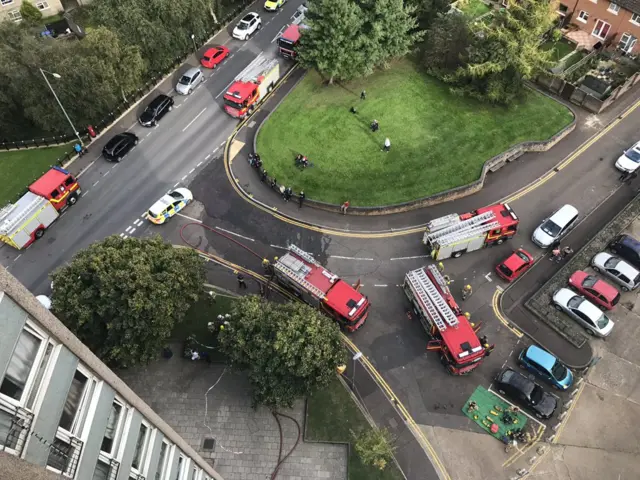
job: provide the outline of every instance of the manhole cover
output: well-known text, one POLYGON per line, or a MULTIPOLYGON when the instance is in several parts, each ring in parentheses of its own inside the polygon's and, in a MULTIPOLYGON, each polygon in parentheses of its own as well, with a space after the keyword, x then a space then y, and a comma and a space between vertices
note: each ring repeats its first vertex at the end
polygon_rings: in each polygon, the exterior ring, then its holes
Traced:
POLYGON ((215 439, 213 438, 205 438, 203 444, 203 450, 210 450, 208 451, 214 450, 215 446, 215 439))

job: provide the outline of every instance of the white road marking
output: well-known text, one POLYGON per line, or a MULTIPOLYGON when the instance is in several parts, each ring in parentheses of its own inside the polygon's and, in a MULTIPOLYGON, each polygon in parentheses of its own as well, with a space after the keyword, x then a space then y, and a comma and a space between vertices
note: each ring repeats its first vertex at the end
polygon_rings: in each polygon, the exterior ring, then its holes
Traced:
POLYGON ((205 160, 208 160, 211 156, 211 154, 208 154, 205 158, 205 160))
POLYGON ((143 221, 139 219, 137 219, 134 221, 134 225, 138 226, 138 227, 142 225, 143 223, 143 221))
POLYGON ((103 178, 109 175, 110 171, 108 171, 103 174, 103 178))
MULTIPOLYGON (((145 138, 152 134, 152 132, 149 132, 145 137, 145 138)), ((155 126, 154 128, 156 128, 155 126)))
POLYGON ((173 187, 175 188, 176 187, 180 184, 180 182, 176 182, 173 187))
POLYGON ((180 108, 182 104, 177 104, 173 106, 176 108, 180 108))
POLYGON ((92 186, 93 187, 95 187, 99 182, 99 180, 95 182, 94 183, 92 186))
POLYGON ((195 170, 195 168, 192 168, 188 173, 188 174, 192 174, 195 170))
POLYGON ((126 239, 130 236, 126 235, 125 235, 121 238, 126 239))
POLYGON ((222 141, 224 142, 221 142, 220 146, 223 146, 226 142, 227 141, 222 141))
POLYGON ((181 179, 181 181, 184 181, 186 179, 187 175, 184 175, 181 179))
POLYGON ((496 290, 500 291, 498 292, 503 292, 504 290, 504 288, 499 285, 496 285, 496 290))
POLYGON ((333 256, 333 255, 329 257, 332 258, 334 258, 348 260, 357 260, 368 261, 372 261, 375 259, 371 258, 363 258, 355 257, 337 256, 333 256))
POLYGON ((91 190, 86 190, 82 193, 81 197, 85 197, 90 191, 91 190))
POLYGON ((390 261, 405 260, 423 258, 427 258, 432 256, 429 255, 421 255, 417 256, 401 257, 391 258, 390 261))
POLYGON ((215 228, 218 230, 223 231, 232 235, 248 240, 254 242, 255 240, 249 237, 244 236, 228 230, 216 226, 215 228))
POLYGON ((492 279, 490 278, 491 274, 491 272, 490 272, 486 274, 485 277, 489 282, 492 282, 492 279))
POLYGON ((115 169, 118 165, 119 164, 117 164, 113 166, 112 165, 111 170, 115 169))
POLYGON ((218 95, 216 95, 215 99, 217 99, 226 92, 229 87, 236 81, 234 80, 232 80, 225 88, 225 89, 221 91, 218 95))
POLYGON ((200 162, 196 165, 196 168, 201 166, 203 163, 202 161, 200 162))
POLYGON ((125 231, 127 233, 132 233, 129 231, 133 229, 134 228, 130 226, 126 228, 125 231))
POLYGON ((273 249, 274 248, 285 250, 289 250, 288 247, 284 247, 277 245, 272 244, 270 245, 273 249))
POLYGON ((288 24, 284 26, 283 26, 275 37, 274 37, 270 43, 272 44, 273 43, 282 35, 284 29, 288 28, 289 25, 288 24))
POLYGON ((202 221, 194 218, 180 213, 175 214, 177 215, 187 219, 197 223, 202 223, 202 221))
POLYGON ((120 233, 120 237, 123 238, 124 237, 124 233, 120 233))
POLYGON ((207 107, 205 107, 186 127, 181 131, 184 132, 200 117, 205 110, 206 112, 207 107))
POLYGON ((220 147, 216 147, 212 152, 214 155, 216 153, 219 148, 220 147))
POLYGON ((141 216, 141 218, 146 218, 147 214, 147 212, 144 212, 141 216))
POLYGON ((14 262, 16 262, 22 255, 23 254, 19 254, 13 261, 14 262))
POLYGON ((132 228, 132 230, 128 233, 131 235, 133 235, 134 231, 135 233, 136 228, 132 228))
MULTIPOLYGON (((93 161, 79 173, 76 177, 76 178, 80 178, 97 160, 97 159, 93 161)), ((100 158, 99 156, 98 158, 100 158)))
POLYGON ((388 285, 386 284, 374 284, 374 287, 388 287, 388 285))
POLYGON ((144 140, 144 138, 140 139, 139 138, 138 144, 141 144, 144 140))

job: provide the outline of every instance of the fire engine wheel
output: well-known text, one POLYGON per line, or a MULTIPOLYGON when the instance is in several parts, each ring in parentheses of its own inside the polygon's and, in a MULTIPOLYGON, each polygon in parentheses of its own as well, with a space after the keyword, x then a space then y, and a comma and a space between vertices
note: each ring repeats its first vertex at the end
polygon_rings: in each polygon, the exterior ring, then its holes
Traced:
POLYGON ((68 202, 69 205, 74 205, 76 204, 78 199, 77 196, 74 195, 69 197, 68 202))
POLYGON ((498 239, 495 243, 496 245, 500 245, 504 243, 505 240, 501 238, 502 239, 498 239))
POLYGON ((458 257, 462 256, 462 252, 461 251, 453 253, 452 257, 455 258, 460 258, 458 257))
POLYGON ((42 238, 44 234, 44 229, 41 228, 35 231, 35 238, 38 239, 42 238))

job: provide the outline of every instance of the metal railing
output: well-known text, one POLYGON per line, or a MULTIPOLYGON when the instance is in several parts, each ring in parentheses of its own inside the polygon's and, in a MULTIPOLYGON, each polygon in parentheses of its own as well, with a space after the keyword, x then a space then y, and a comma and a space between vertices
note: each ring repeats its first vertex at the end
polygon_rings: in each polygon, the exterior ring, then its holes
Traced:
POLYGON ((61 472, 68 477, 75 478, 77 468, 84 444, 82 441, 75 437, 71 437, 68 443, 67 442, 57 438, 51 443, 42 438, 36 432, 31 434, 42 443, 49 447, 49 456, 47 461, 47 465, 61 472))
POLYGON ((114 459, 111 459, 109 473, 107 477, 107 480, 116 480, 118 475, 120 464, 121 463, 114 459))
POLYGON ((20 407, 14 407, 3 404, 0 409, 0 415, 5 413, 11 416, 9 426, 6 437, 0 440, 0 451, 10 450, 18 456, 22 456, 28 433, 33 421, 34 416, 33 413, 20 407))

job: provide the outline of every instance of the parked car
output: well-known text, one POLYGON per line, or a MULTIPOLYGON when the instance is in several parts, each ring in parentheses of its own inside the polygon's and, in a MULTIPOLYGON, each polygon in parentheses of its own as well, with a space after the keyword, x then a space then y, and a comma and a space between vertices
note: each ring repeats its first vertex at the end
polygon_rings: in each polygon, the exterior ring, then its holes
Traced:
POLYGON ((527 348, 523 349, 518 358, 520 366, 547 382, 556 388, 563 390, 570 388, 573 383, 573 373, 554 356, 548 352, 537 346, 532 345, 527 348))
POLYGON ((615 163, 615 167, 619 170, 625 172, 633 172, 637 169, 640 164, 640 141, 632 146, 621 155, 615 163))
POLYGON ((163 94, 156 96, 140 116, 139 122, 142 126, 149 127, 157 125, 157 122, 168 112, 172 110, 175 101, 170 97, 163 94))
POLYGON ((228 48, 224 46, 215 46, 205 51, 200 61, 203 67, 213 69, 230 55, 230 52, 228 48))
POLYGON ((282 7, 286 2, 286 0, 266 0, 264 4, 264 9, 268 11, 276 11, 282 7))
POLYGON ((624 234, 618 236, 609 244, 608 248, 613 252, 636 268, 640 270, 640 242, 629 235, 624 234))
POLYGON ((571 205, 567 204, 556 211, 549 217, 544 220, 535 230, 532 236, 532 242, 542 248, 549 248, 553 243, 558 241, 568 233, 574 225, 578 218, 578 210, 571 205))
POLYGON ((591 262, 592 268, 597 272, 606 276, 619 285, 623 291, 630 291, 636 289, 640 284, 640 271, 630 265, 626 262, 606 252, 602 252, 595 255, 591 262))
POLYGON ((114 136, 103 148, 102 154, 107 160, 112 161, 120 162, 125 155, 136 145, 138 144, 138 138, 135 134, 128 132, 124 132, 114 136))
POLYGON ((613 329, 614 323, 597 307, 583 297, 566 288, 561 288, 554 293, 553 298, 554 307, 558 310, 565 313, 584 327, 589 334, 598 336, 603 338, 609 335, 613 329))
POLYGON ((176 92, 182 95, 189 95, 198 85, 204 81, 204 76, 200 69, 195 67, 189 69, 183 73, 177 84, 175 88, 176 92))
POLYGON ((241 19, 232 32, 232 37, 241 40, 248 40, 251 35, 257 31, 261 29, 262 25, 261 19, 257 13, 253 12, 249 12, 241 19))
POLYGON ((165 195, 151 206, 147 215, 147 219, 153 223, 158 224, 164 223, 189 204, 194 199, 191 191, 185 188, 178 188, 165 195))
POLYGON ((547 392, 540 386, 530 379, 511 369, 507 368, 498 375, 495 380, 496 388, 499 393, 509 398, 531 410, 539 418, 547 419, 551 417, 555 411, 558 405, 557 398, 547 392))
POLYGON ((534 264, 534 260, 533 256, 523 249, 517 249, 508 258, 501 263, 497 265, 496 270, 497 275, 509 282, 512 282, 520 276, 534 264))
POLYGON ((568 281, 569 286, 584 296, 603 310, 612 310, 619 301, 620 295, 617 289, 606 282, 584 271, 578 270, 572 274, 568 281))

